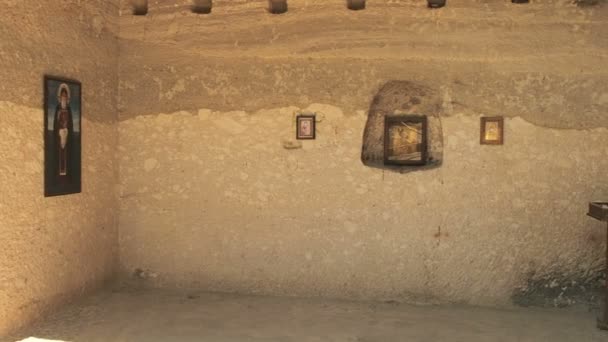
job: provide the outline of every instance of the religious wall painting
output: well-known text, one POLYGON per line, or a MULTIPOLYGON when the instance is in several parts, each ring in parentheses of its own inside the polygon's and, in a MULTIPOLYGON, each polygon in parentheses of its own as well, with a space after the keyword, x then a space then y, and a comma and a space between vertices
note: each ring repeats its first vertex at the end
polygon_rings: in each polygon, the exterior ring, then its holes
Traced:
POLYGON ((316 130, 315 115, 306 115, 302 114, 297 116, 296 121, 296 138, 299 140, 310 140, 316 138, 316 130))
POLYGON ((502 145, 504 142, 504 121, 503 117, 482 117, 480 127, 480 143, 483 145, 502 145))
POLYGON ((45 96, 44 107, 44 128, 45 150, 44 190, 45 196, 52 196, 81 193, 81 120, 82 116, 81 85, 78 81, 49 76, 44 77, 44 92, 45 96))
POLYGON ((426 116, 412 115, 406 115, 402 116, 385 116, 384 147, 384 164, 389 165, 426 165, 428 155, 427 142, 427 127, 428 125, 426 116))

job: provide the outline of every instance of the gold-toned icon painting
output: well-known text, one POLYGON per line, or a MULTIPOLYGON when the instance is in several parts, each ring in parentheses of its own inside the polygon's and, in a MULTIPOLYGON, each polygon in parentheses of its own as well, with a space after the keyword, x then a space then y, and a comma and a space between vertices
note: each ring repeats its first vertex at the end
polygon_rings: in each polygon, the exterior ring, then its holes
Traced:
POLYGON ((427 118, 424 116, 387 116, 385 120, 385 139, 384 160, 385 164, 394 165, 422 165, 426 164, 427 154, 427 118))
POLYGON ((313 115, 297 115, 296 136, 298 140, 307 140, 315 139, 316 135, 315 116, 313 115))
POLYGON ((480 143, 486 145, 502 145, 504 141, 504 121, 503 117, 482 117, 481 120, 480 143))

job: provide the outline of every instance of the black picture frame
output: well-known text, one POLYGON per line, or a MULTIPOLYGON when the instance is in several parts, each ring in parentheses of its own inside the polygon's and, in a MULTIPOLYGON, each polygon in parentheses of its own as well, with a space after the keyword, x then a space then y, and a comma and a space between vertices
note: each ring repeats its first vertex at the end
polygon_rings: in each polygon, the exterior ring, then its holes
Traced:
POLYGON ((385 116, 384 146, 384 164, 389 165, 412 166, 422 166, 427 164, 428 154, 428 120, 426 116, 420 115, 401 115, 397 116, 385 116))
POLYGON ((43 83, 44 91, 44 125, 43 129, 44 141, 44 196, 48 197, 80 193, 82 189, 82 111, 82 84, 77 80, 49 75, 45 75, 43 83), (65 93, 66 98, 64 107, 61 99, 65 93))
POLYGON ((296 116, 296 140, 312 140, 316 139, 316 115, 305 115, 304 114, 296 116))

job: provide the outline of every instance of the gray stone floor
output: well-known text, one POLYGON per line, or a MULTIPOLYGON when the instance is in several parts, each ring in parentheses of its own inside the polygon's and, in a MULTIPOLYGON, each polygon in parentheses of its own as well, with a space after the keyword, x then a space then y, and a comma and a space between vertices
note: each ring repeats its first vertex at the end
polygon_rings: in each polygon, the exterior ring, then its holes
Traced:
POLYGON ((584 310, 564 309, 494 309, 452 306, 416 306, 393 303, 377 303, 330 300, 262 297, 207 293, 181 293, 153 290, 142 291, 124 290, 120 292, 104 291, 69 305, 54 313, 45 321, 37 323, 21 334, 4 341, 61 341, 80 342, 105 341, 212 341, 225 342, 248 341, 311 341, 385 342, 396 341, 578 341, 608 341, 608 333, 595 329, 595 315, 584 310))

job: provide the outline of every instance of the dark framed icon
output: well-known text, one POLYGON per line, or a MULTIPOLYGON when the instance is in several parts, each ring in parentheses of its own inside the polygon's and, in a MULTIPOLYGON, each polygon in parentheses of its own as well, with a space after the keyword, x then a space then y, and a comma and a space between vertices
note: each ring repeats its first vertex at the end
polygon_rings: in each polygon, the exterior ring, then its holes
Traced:
POLYGON ((504 117, 482 117, 480 124, 480 143, 483 145, 503 145, 504 141, 504 117))
POLYGON ((44 83, 44 193, 46 197, 77 193, 81 193, 81 143, 82 131, 81 127, 82 117, 82 88, 81 83, 75 80, 50 76, 44 76, 44 83))
POLYGON ((297 122, 296 127, 296 138, 299 140, 314 140, 316 137, 316 124, 315 115, 298 115, 296 122, 297 122))
POLYGON ((384 163, 387 165, 425 165, 427 162, 428 151, 427 136, 427 131, 428 121, 426 116, 416 115, 407 115, 403 116, 385 116, 385 123, 384 146, 384 163))

